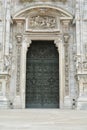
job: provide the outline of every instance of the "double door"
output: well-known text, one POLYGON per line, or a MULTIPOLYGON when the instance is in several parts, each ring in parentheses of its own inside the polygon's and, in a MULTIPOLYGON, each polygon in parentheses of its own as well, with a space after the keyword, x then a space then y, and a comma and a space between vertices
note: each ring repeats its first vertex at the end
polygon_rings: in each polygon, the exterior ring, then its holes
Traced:
POLYGON ((59 56, 56 48, 53 42, 54 41, 32 41, 31 47, 29 49, 27 53, 26 73, 26 108, 58 108, 59 106, 59 56))

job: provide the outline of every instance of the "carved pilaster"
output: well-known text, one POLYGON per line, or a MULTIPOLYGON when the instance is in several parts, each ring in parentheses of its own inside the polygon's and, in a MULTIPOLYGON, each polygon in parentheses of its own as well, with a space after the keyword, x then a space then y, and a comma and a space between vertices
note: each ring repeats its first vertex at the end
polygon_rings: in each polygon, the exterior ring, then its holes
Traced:
POLYGON ((69 30, 69 25, 70 21, 69 20, 65 20, 64 22, 63 20, 63 31, 64 35, 63 36, 65 48, 65 96, 68 96, 69 94, 69 37, 70 39, 69 30))
POLYGON ((23 20, 16 19, 16 21, 17 27, 16 25, 17 29, 16 35, 17 45, 16 43, 17 49, 17 74, 16 87, 16 96, 20 95, 20 73, 21 59, 21 52, 22 40, 23 26, 23 20))
POLYGON ((21 56, 21 48, 22 36, 21 35, 17 35, 16 37, 17 41, 17 75, 16 88, 16 94, 19 95, 20 95, 20 64, 21 60, 20 62, 21 56))
POLYGON ((65 94, 66 96, 69 95, 69 53, 68 48, 69 44, 68 43, 69 39, 69 35, 64 35, 64 39, 65 47, 65 94))
POLYGON ((21 56, 21 94, 22 104, 22 108, 25 108, 25 89, 26 87, 25 88, 26 76, 26 55, 28 48, 29 46, 30 48, 31 40, 28 39, 28 37, 24 37, 22 43, 21 56))
POLYGON ((62 20, 63 26, 63 35, 64 45, 65 49, 64 47, 65 51, 65 61, 64 59, 65 63, 65 83, 64 96, 64 107, 70 109, 72 108, 72 102, 70 96, 70 92, 69 88, 70 90, 69 85, 69 41, 70 37, 69 32, 69 28, 70 20, 64 20, 63 22, 62 20))

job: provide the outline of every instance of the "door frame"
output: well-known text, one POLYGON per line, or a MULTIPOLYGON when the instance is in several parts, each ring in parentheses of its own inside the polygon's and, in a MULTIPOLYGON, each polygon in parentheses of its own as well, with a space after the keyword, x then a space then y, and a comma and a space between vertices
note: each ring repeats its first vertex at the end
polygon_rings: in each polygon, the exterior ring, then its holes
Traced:
MULTIPOLYGON (((26 57, 26 77, 28 73, 29 76, 30 74, 29 79, 27 76, 28 79, 26 79, 26 84, 25 99, 25 104, 26 108, 55 108, 60 108, 60 106, 59 102, 60 104, 59 99, 59 83, 57 82, 57 85, 56 87, 58 87, 57 94, 58 99, 56 103, 58 104, 54 104, 54 102, 51 102, 55 105, 51 107, 49 105, 49 104, 45 106, 43 105, 45 105, 43 102, 43 104, 40 102, 36 103, 36 106, 34 103, 34 107, 32 106, 33 100, 32 101, 30 105, 30 107, 29 106, 29 101, 27 97, 28 96, 29 98, 29 92, 26 92, 29 90, 30 84, 28 84, 28 80, 29 82, 31 75, 28 71, 27 73, 27 70, 31 70, 27 68, 29 64, 28 65, 28 60, 31 60, 28 58, 30 58, 29 54, 28 54, 30 50, 32 53, 33 55, 33 50, 32 50, 31 51, 31 47, 32 46, 34 47, 32 49, 35 49, 38 45, 39 48, 39 45, 43 47, 41 48, 45 47, 41 45, 43 44, 48 45, 44 48, 45 50, 47 46, 48 51, 50 48, 48 47, 53 47, 54 49, 54 51, 52 52, 52 51, 48 54, 50 59, 51 58, 53 59, 51 56, 50 58, 50 54, 53 53, 56 53, 55 57, 57 62, 56 69, 57 73, 56 72, 55 75, 57 78, 57 80, 58 82, 59 78, 59 54, 56 47, 54 43, 54 41, 50 40, 52 41, 48 40, 36 40, 32 41, 32 42, 33 45, 30 46, 28 49, 26 57), (42 106, 38 106, 38 103, 42 104, 40 105, 42 106), (57 74, 57 76, 56 75, 57 74)), ((43 80, 44 77, 40 78, 43 80)), ((40 90, 43 91, 43 88, 41 87, 42 89, 40 90)), ((44 95, 43 94, 43 99, 41 101, 44 99, 44 95)), ((31 57, 32 59, 33 61, 33 57, 31 57)), ((37 96, 37 92, 35 92, 36 94, 37 96)), ((38 47, 37 49, 39 49, 38 47)), ((40 92, 42 93, 44 92, 40 92)), ((54 93, 53 95, 55 95, 54 93)), ((33 63, 32 64, 33 66, 33 63)), ((50 73, 50 70, 49 71, 50 73)), ((55 81, 56 83, 56 80, 55 81)), ((54 87, 53 88, 54 90, 54 87)))
POLYGON ((61 110, 64 106, 64 88, 65 80, 64 82, 65 76, 64 78, 65 74, 65 70, 64 67, 65 67, 64 63, 65 65, 64 60, 64 46, 62 38, 62 36, 59 32, 55 33, 54 32, 52 33, 30 33, 24 34, 22 42, 21 53, 21 66, 20 70, 21 68, 20 74, 21 72, 20 77, 20 84, 21 100, 21 108, 25 108, 26 107, 25 102, 26 104, 25 100, 26 94, 26 56, 28 49, 30 46, 33 40, 49 40, 49 41, 53 40, 56 47, 57 47, 57 51, 59 52, 59 100, 60 108, 61 110))

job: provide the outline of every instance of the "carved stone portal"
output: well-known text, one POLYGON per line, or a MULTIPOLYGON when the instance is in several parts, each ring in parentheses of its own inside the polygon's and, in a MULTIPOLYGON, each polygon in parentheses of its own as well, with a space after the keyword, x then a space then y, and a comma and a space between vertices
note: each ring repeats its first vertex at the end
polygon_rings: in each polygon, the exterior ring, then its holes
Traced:
MULTIPOLYGON (((16 100, 14 101, 14 105, 16 102, 16 109, 20 104, 20 108, 25 108, 25 99, 26 95, 25 94, 26 86, 25 81, 26 83, 26 56, 27 50, 30 45, 34 40, 49 41, 54 41, 55 44, 59 53, 59 76, 60 74, 59 83, 59 91, 60 95, 59 99, 60 108, 66 107, 64 105, 64 96, 69 96, 69 84, 67 80, 67 78, 64 82, 65 76, 69 77, 69 73, 68 75, 69 70, 67 66, 67 65, 65 66, 64 60, 65 59, 64 54, 64 43, 65 41, 65 44, 68 44, 69 39, 69 35, 65 35, 64 35, 65 33, 63 29, 61 27, 62 26, 62 22, 60 21, 64 21, 64 26, 66 30, 66 25, 68 29, 69 24, 68 24, 72 18, 71 15, 59 10, 47 7, 48 8, 42 7, 37 7, 29 11, 29 10, 22 12, 19 17, 19 15, 14 17, 14 19, 16 22, 23 23, 22 25, 24 25, 21 27, 27 27, 22 30, 24 30, 22 34, 20 36, 23 34, 23 38, 21 42, 21 39, 21 38, 22 37, 17 37, 17 56, 18 54, 17 62, 21 62, 19 63, 17 63, 17 77, 20 77, 18 78, 17 79, 16 92, 17 96, 20 95, 20 101, 17 105, 16 100), (65 68, 66 66, 66 69, 68 69, 66 75, 65 72, 65 68), (60 27, 62 30, 63 31, 63 35, 62 34, 61 36, 61 32, 60 27), (66 21, 67 17, 69 17, 68 21, 66 21), (64 39, 64 42, 62 37, 65 36, 64 39), (63 87, 66 87, 66 91, 64 90, 65 88, 63 87), (20 42, 21 43, 21 47, 20 44, 20 42), (64 93, 65 91, 66 93, 66 94, 64 93), (66 86, 65 84, 66 81, 66 86), (19 22, 18 20, 19 18, 19 22), (65 18, 65 22, 64 20, 65 18), (24 24, 23 22, 24 20, 24 24), (20 54, 19 52, 20 50, 20 54), (24 26, 25 25, 27 26, 24 26)), ((19 35, 22 31, 21 32, 19 31, 21 28, 20 24, 16 24, 18 25, 17 29, 18 28, 17 32, 19 35)), ((68 104, 67 107, 69 109, 71 104, 66 103, 68 104)), ((68 61, 68 58, 66 53, 66 61, 68 61)), ((68 51, 68 47, 66 47, 67 52, 68 51)), ((67 34, 70 32, 66 32, 67 34)), ((67 100, 65 101, 67 102, 67 100)))

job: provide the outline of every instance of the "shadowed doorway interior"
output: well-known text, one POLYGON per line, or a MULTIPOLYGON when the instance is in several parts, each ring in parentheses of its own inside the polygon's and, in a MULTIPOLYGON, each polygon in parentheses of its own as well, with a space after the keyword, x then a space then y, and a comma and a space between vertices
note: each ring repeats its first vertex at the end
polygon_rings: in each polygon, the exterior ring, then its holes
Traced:
POLYGON ((54 41, 32 41, 30 48, 28 48, 26 64, 26 100, 26 108, 59 108, 59 55, 57 49, 54 44, 54 41))

